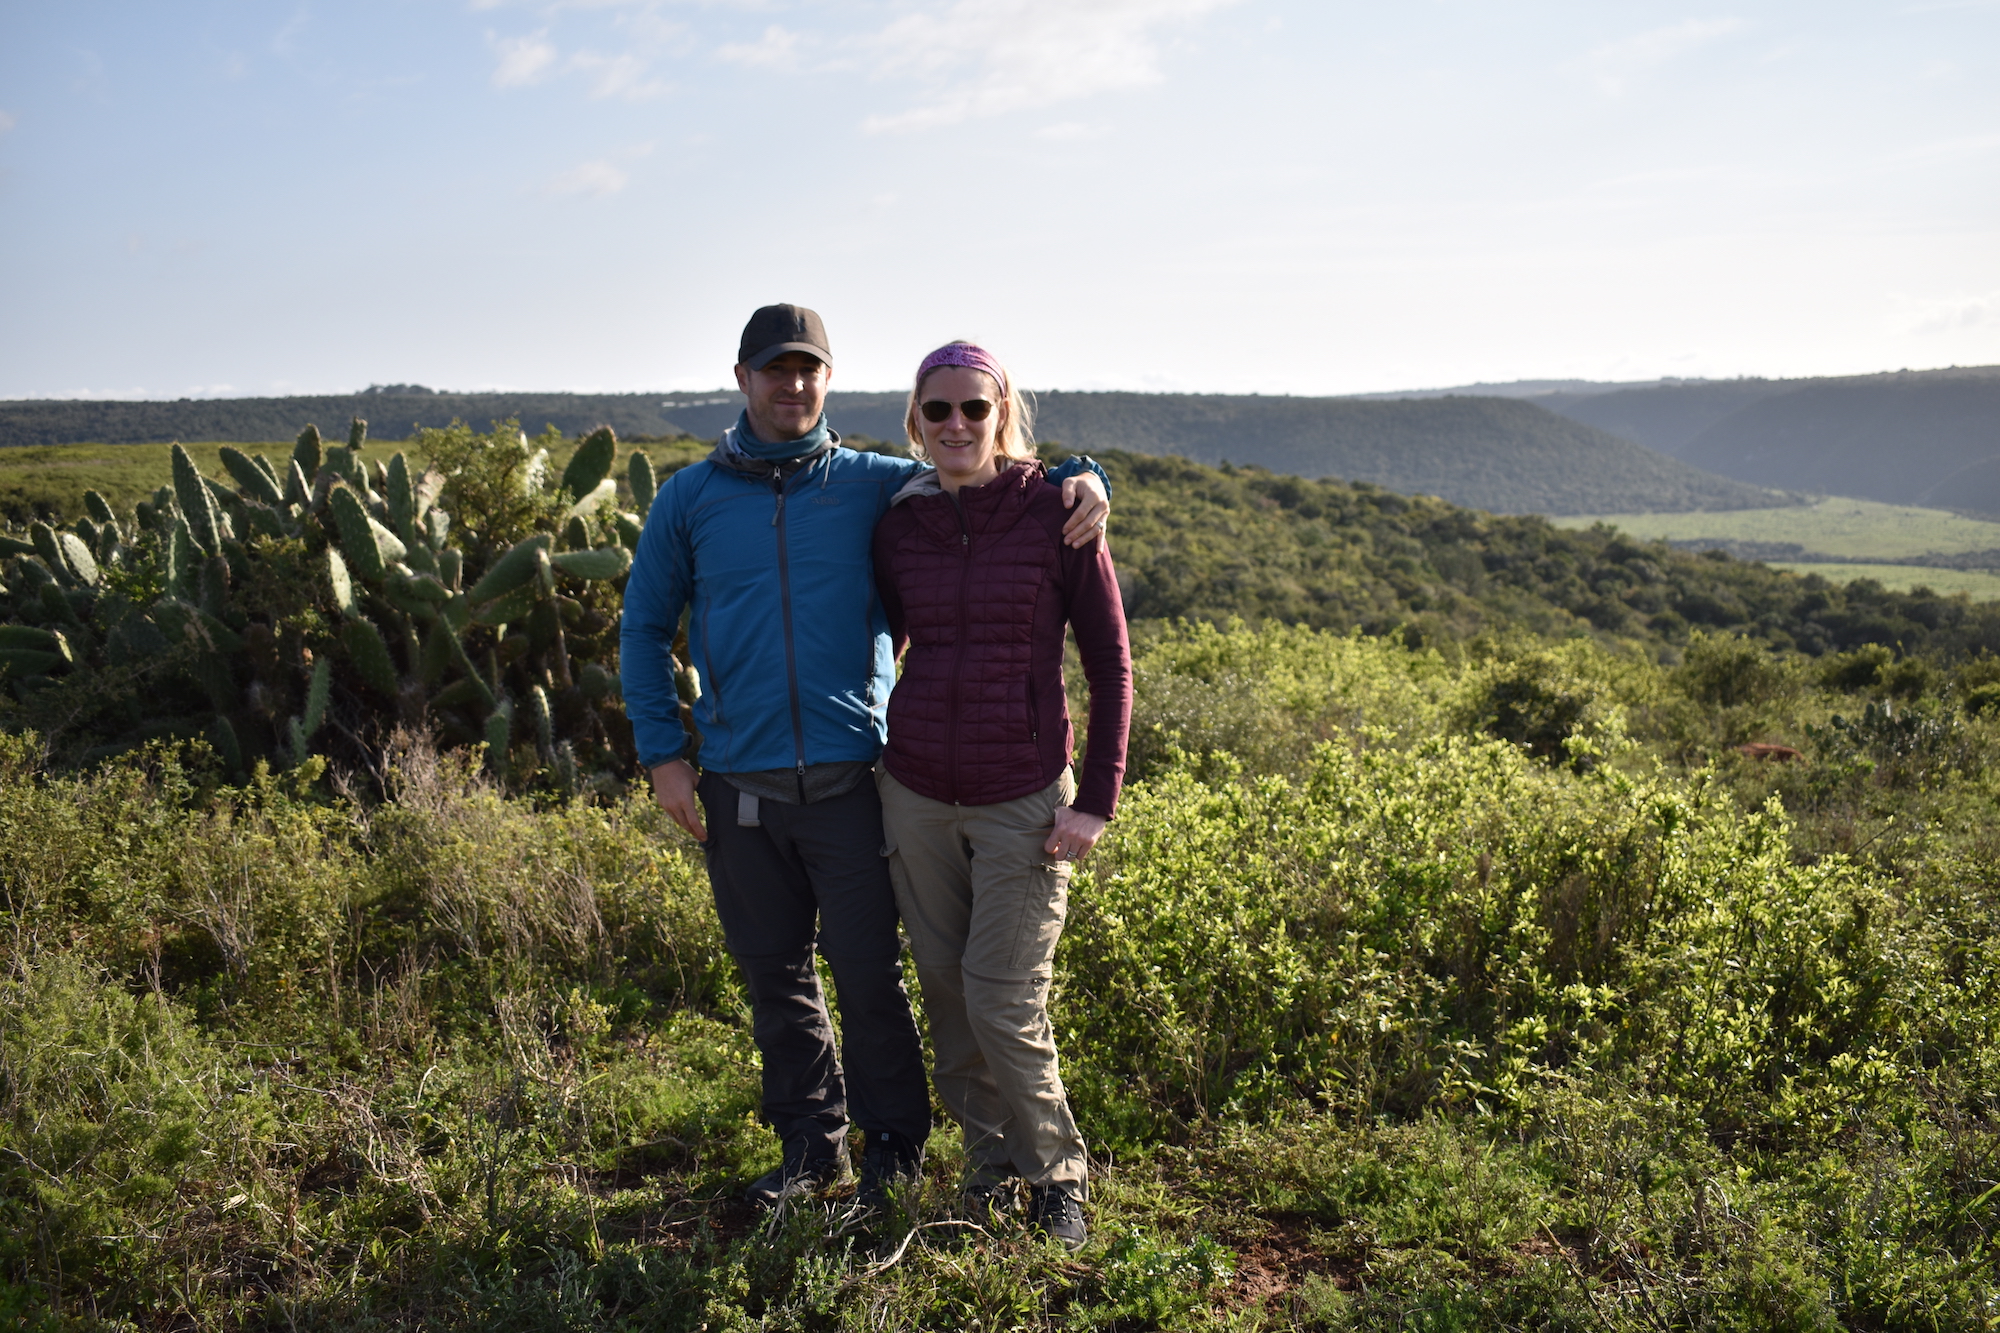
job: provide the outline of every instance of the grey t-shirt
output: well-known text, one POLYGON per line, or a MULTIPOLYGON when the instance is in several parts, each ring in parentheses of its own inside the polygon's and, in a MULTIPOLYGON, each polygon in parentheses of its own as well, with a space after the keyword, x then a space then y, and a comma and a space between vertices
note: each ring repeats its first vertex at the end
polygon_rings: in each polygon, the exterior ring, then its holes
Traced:
POLYGON ((807 766, 802 775, 796 768, 721 774, 725 781, 743 793, 786 804, 810 804, 840 796, 851 790, 872 773, 874 764, 864 761, 840 761, 807 766))

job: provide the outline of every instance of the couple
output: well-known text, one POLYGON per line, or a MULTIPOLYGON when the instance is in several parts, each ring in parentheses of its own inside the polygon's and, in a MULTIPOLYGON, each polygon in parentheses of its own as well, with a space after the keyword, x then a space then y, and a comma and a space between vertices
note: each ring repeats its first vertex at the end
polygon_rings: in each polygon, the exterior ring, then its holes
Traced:
POLYGON ((849 1114, 866 1136, 859 1198, 878 1205, 894 1181, 918 1173, 932 1122, 921 1045, 903 981, 897 918, 907 927, 933 1038, 938 1092, 965 1134, 967 1206, 1007 1211, 1025 1182, 1030 1224, 1074 1249, 1085 1241, 1086 1155, 1061 1082, 1046 1000, 1071 868, 1101 837, 1121 783, 1132 690, 1126 623, 1103 533, 1109 503, 1101 468, 1074 458, 1046 476, 1033 451, 1026 406, 998 360, 967 342, 942 346, 919 365, 905 426, 918 462, 843 449, 822 412, 833 360, 820 318, 786 304, 758 309, 744 330, 734 371, 748 405, 710 457, 664 481, 645 525, 625 597, 621 678, 639 752, 661 807, 702 843, 725 939, 746 980, 763 1067, 763 1113, 783 1142, 783 1163, 749 1190, 762 1205, 846 1176, 849 1114), (1075 782, 1062 670, 1066 626, 1073 627, 1092 699, 1085 773, 1075 782), (699 775, 689 759, 669 653, 685 613, 690 664, 698 676, 699 775), (815 945, 832 970, 843 1024, 839 1054, 814 965, 815 945), (894 652, 909 645, 893 696, 894 652))

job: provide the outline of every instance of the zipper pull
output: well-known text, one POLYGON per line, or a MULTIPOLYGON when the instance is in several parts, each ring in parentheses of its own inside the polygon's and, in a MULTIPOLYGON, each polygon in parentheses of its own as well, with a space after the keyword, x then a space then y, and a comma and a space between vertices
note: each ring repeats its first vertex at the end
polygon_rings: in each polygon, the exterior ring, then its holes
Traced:
POLYGON ((776 505, 771 525, 774 527, 778 526, 781 519, 784 506, 785 495, 781 474, 773 473, 773 487, 776 500, 776 505))

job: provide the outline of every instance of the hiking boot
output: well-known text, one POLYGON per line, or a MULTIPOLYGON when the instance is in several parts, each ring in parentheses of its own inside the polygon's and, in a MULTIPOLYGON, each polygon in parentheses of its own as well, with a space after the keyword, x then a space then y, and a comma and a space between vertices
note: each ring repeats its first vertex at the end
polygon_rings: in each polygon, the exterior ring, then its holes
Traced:
POLYGON ((849 1174, 849 1157, 844 1137, 833 1154, 808 1156, 809 1148, 822 1146, 803 1139, 787 1142, 781 1164, 756 1180, 746 1191, 747 1201, 760 1208, 775 1208, 782 1201, 845 1180, 849 1174))
POLYGON ((961 1210, 967 1219, 983 1224, 1014 1217, 1020 1212, 1020 1181, 1018 1177, 990 1175, 981 1171, 967 1179, 961 1190, 961 1210))
POLYGON ((886 1203, 890 1188, 895 1184, 915 1181, 922 1176, 923 1150, 906 1136, 890 1131, 876 1131, 868 1134, 864 1151, 857 1200, 863 1207, 876 1208, 886 1203))
POLYGON ((1087 1234, 1080 1201, 1063 1185, 1031 1186, 1027 1221, 1031 1230, 1056 1239, 1068 1250, 1073 1253, 1081 1249, 1086 1242, 1087 1234))

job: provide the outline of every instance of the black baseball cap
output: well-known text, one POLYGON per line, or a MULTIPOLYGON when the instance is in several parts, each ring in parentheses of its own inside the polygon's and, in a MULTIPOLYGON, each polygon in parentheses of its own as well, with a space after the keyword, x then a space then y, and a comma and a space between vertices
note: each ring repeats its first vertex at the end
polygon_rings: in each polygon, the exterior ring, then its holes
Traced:
POLYGON ((831 356, 823 323, 816 311, 790 304, 764 306, 755 311, 744 328, 739 345, 738 362, 752 370, 761 369, 776 358, 789 352, 801 352, 815 357, 830 368, 831 356))

